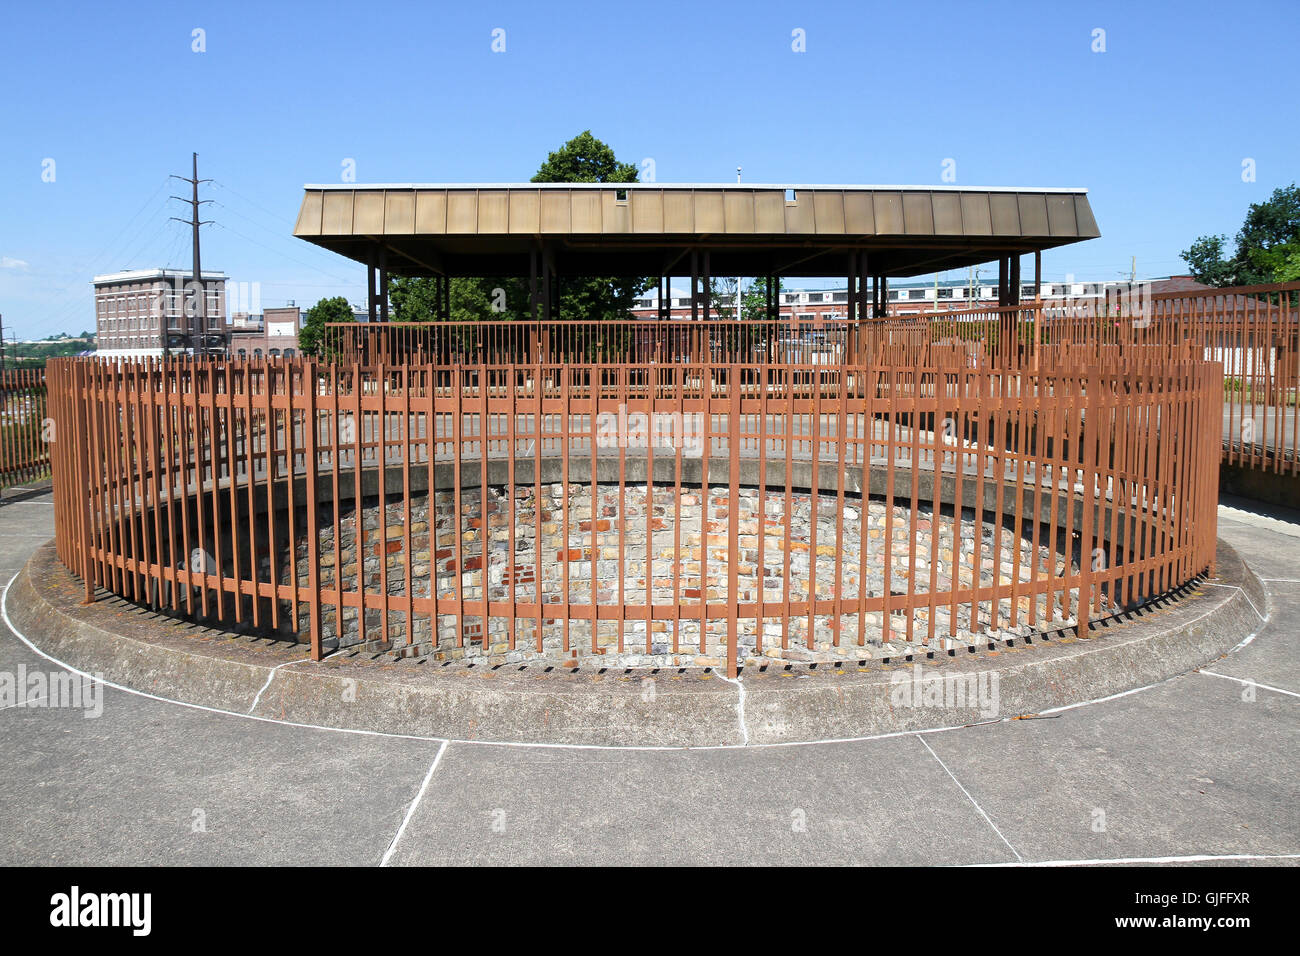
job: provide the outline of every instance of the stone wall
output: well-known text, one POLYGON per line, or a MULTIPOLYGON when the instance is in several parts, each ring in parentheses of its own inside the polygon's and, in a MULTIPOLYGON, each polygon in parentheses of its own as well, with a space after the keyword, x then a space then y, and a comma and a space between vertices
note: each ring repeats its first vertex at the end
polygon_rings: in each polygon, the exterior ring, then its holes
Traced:
MULTIPOLYGON (((409 519, 401 502, 364 499, 359 514, 350 501, 341 502, 339 539, 335 541, 333 505, 322 507, 318 544, 320 588, 332 589, 340 575, 345 591, 357 589, 359 572, 366 592, 393 597, 385 634, 381 609, 367 608, 364 631, 358 628, 356 608, 343 609, 341 630, 333 607, 321 610, 327 647, 369 643, 404 656, 429 656, 435 660, 481 659, 495 664, 538 659, 646 666, 720 665, 726 657, 727 620, 700 620, 700 604, 730 600, 729 520, 734 507, 738 536, 735 570, 739 603, 806 600, 811 579, 819 600, 831 596, 838 577, 845 602, 886 594, 940 592, 978 580, 984 585, 1028 580, 1035 551, 1028 526, 1017 544, 1008 525, 998 537, 987 522, 978 537, 973 512, 968 509, 955 529, 951 511, 935 513, 846 495, 842 511, 836 495, 786 494, 747 488, 734 503, 726 487, 684 489, 679 498, 671 487, 597 485, 594 503, 591 484, 543 484, 539 501, 532 486, 489 486, 485 508, 477 488, 462 490, 459 510, 452 491, 436 491, 432 523, 427 495, 412 496, 409 519), (413 598, 455 599, 458 578, 466 600, 511 601, 535 603, 540 585, 543 604, 590 607, 593 597, 604 608, 644 608, 648 600, 654 606, 682 608, 680 620, 617 621, 580 619, 545 618, 538 636, 536 618, 515 620, 513 649, 509 618, 495 615, 485 622, 466 616, 459 647, 455 615, 406 614, 395 607, 409 589, 413 598), (864 579, 859 546, 865 529, 867 544, 864 579), (907 569, 915 540, 915 580, 907 569)), ((883 611, 839 614, 839 648, 834 614, 769 616, 760 623, 753 617, 738 620, 738 642, 742 661, 860 659, 909 653, 927 641, 932 613, 923 607, 913 612, 911 642, 902 608, 895 608, 886 627, 883 611), (816 648, 807 647, 810 622, 816 648)), ((968 604, 956 607, 956 638, 950 637, 951 604, 934 610, 932 650, 958 646, 1011 635, 1009 599, 995 610, 983 601, 974 633, 968 604)), ((1044 526, 1036 554, 1040 576, 1065 572, 1064 541, 1048 548, 1044 526)), ((1068 623, 1062 609, 1039 597, 1037 623, 1068 623)), ((300 536, 296 549, 298 582, 307 585, 308 542, 300 536)), ((1020 597, 1017 634, 1028 632, 1029 598, 1020 597)), ((292 580, 286 544, 280 580, 292 580)), ((309 617, 300 607, 299 634, 306 639, 309 617)))

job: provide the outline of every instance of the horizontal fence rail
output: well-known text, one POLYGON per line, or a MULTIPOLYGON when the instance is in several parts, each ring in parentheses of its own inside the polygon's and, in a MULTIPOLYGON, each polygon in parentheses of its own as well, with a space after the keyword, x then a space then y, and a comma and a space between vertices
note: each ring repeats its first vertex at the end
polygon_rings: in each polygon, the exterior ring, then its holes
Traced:
POLYGON ((48 477, 50 473, 50 437, 47 426, 45 374, 41 369, 0 370, 0 489, 48 477))
MULTIPOLYGON (((1154 348, 1038 357, 1037 362, 996 368, 933 342, 920 362, 883 360, 913 347, 898 330, 876 330, 870 344, 845 327, 834 362, 815 358, 796 327, 784 327, 758 362, 743 345, 744 361, 715 361, 713 333, 619 345, 633 361, 546 362, 533 327, 475 329, 474 364, 453 360, 451 330, 432 329, 425 361, 320 364, 308 359, 110 363, 62 358, 49 364, 58 553, 92 598, 97 587, 171 613, 309 641, 315 660, 337 647, 361 644, 450 659, 598 658, 615 652, 654 662, 684 655, 737 672, 746 659, 851 659, 954 647, 1112 614, 1182 585, 1213 567, 1218 475, 1202 466, 1221 445, 1222 368, 1154 348), (869 344, 880 361, 848 361, 869 344)), ((548 344, 573 359, 584 339, 563 330, 548 344)))

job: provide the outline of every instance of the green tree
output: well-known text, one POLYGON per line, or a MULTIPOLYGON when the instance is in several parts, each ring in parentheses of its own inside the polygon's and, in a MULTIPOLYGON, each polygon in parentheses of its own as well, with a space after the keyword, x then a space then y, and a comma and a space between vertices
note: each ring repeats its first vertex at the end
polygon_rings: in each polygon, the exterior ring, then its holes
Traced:
POLYGON ((1279 282, 1291 282, 1300 281, 1300 245, 1293 243, 1288 245, 1293 248, 1278 267, 1275 278, 1279 282))
POLYGON ((538 183, 633 183, 638 181, 638 172, 635 165, 618 161, 613 151, 609 146, 593 136, 590 130, 585 130, 555 151, 551 152, 530 181, 538 183))
POLYGON ((347 323, 356 321, 351 306, 345 297, 324 298, 306 311, 304 323, 298 337, 300 350, 306 355, 325 356, 331 351, 325 335, 327 323, 347 323))
POLYGON ((1213 286, 1250 285, 1287 281, 1283 276, 1290 275, 1288 263, 1300 250, 1300 189, 1294 183, 1287 187, 1276 188, 1267 202, 1251 204, 1242 226, 1235 236, 1235 250, 1231 258, 1225 256, 1226 235, 1201 236, 1181 255, 1197 280, 1213 286))
POLYGON ((767 290, 770 282, 778 294, 785 288, 780 277, 758 277, 741 280, 729 277, 715 277, 712 282, 711 308, 714 317, 735 318, 734 298, 738 283, 741 288, 741 319, 754 322, 774 321, 779 318, 779 298, 769 312, 767 306, 767 290))
MULTIPOLYGON (((508 319, 525 315, 529 308, 526 284, 515 278, 470 278, 451 278, 449 292, 450 320, 460 322, 508 319)), ((389 291, 392 320, 398 322, 429 322, 438 319, 437 283, 435 279, 422 277, 390 277, 389 291)))
MULTIPOLYGON (((585 130, 555 151, 551 152, 530 181, 538 183, 634 183, 638 181, 638 170, 634 164, 619 162, 609 146, 593 136, 590 130, 585 130)), ((637 297, 656 282, 655 277, 566 277, 560 287, 560 314, 565 317, 604 320, 625 318, 637 297)))

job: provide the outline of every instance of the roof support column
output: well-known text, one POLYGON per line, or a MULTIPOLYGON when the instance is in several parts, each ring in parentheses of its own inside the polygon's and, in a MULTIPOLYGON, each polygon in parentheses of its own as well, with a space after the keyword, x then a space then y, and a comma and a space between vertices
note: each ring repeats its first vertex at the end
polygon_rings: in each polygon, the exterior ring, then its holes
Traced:
POLYGON ((371 324, 377 321, 378 303, 376 283, 375 257, 373 251, 366 266, 368 293, 368 320, 371 324))
POLYGON ((691 270, 690 285, 691 315, 692 322, 699 319, 698 299, 699 271, 699 256, 697 250, 692 249, 690 257, 690 266, 691 270))
POLYGON ((548 250, 543 247, 541 259, 542 273, 542 321, 549 324, 553 318, 552 285, 552 277, 551 262, 548 250))
POLYGON ((847 268, 846 323, 847 340, 845 344, 846 355, 853 355, 857 353, 859 332, 858 322, 857 279, 858 255, 857 250, 851 250, 848 255, 847 268))
POLYGON ((870 269, 869 253, 865 250, 861 250, 858 254, 858 264, 856 270, 858 278, 858 287, 856 291, 856 308, 859 326, 865 328, 867 321, 871 316, 871 294, 869 289, 870 269))
POLYGON ((388 282, 387 259, 387 250, 381 246, 379 254, 380 281, 379 298, 381 321, 385 323, 389 322, 388 282))
POLYGON ((538 321, 538 278, 539 268, 537 251, 535 247, 530 251, 529 260, 529 317, 531 321, 538 321))
POLYGON ((1021 302, 1021 256, 1018 252, 1010 260, 1011 267, 1010 272, 1010 304, 1019 306, 1021 302))
POLYGON ((1036 250, 1034 254, 1034 311, 1033 326, 1032 369, 1035 374, 1039 369, 1039 350, 1041 338, 1041 321, 1042 317, 1041 294, 1041 250, 1036 250))
POLYGON ((702 285, 704 297, 703 317, 706 322, 710 320, 711 316, 710 312, 711 308, 711 276, 710 253, 706 248, 703 255, 703 276, 702 285))

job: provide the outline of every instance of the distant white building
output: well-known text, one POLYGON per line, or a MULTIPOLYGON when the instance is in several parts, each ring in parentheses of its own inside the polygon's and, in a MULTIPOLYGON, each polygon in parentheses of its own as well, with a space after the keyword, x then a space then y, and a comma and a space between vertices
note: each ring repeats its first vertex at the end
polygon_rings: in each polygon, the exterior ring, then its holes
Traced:
MULTIPOLYGON (((934 311, 996 308, 998 291, 996 284, 960 280, 918 281, 890 281, 887 292, 888 313, 892 316, 934 311)), ((1042 282, 1039 294, 1045 306, 1068 304, 1075 306, 1104 302, 1108 298, 1139 286, 1151 293, 1186 291, 1204 287, 1187 277, 1167 277, 1130 283, 1126 281, 1088 281, 1042 282)), ((847 318, 848 287, 823 289, 787 289, 780 294, 779 312, 783 318, 832 320, 847 318)), ((633 303, 633 317, 651 319, 658 316, 658 291, 652 289, 633 303)), ((669 306, 672 318, 688 318, 692 312, 689 292, 675 289, 670 292, 669 306)), ((734 304, 732 295, 716 295, 715 302, 722 307, 722 317, 730 317, 734 304)), ((1022 283, 1021 300, 1023 305, 1034 300, 1033 283, 1022 283)))

